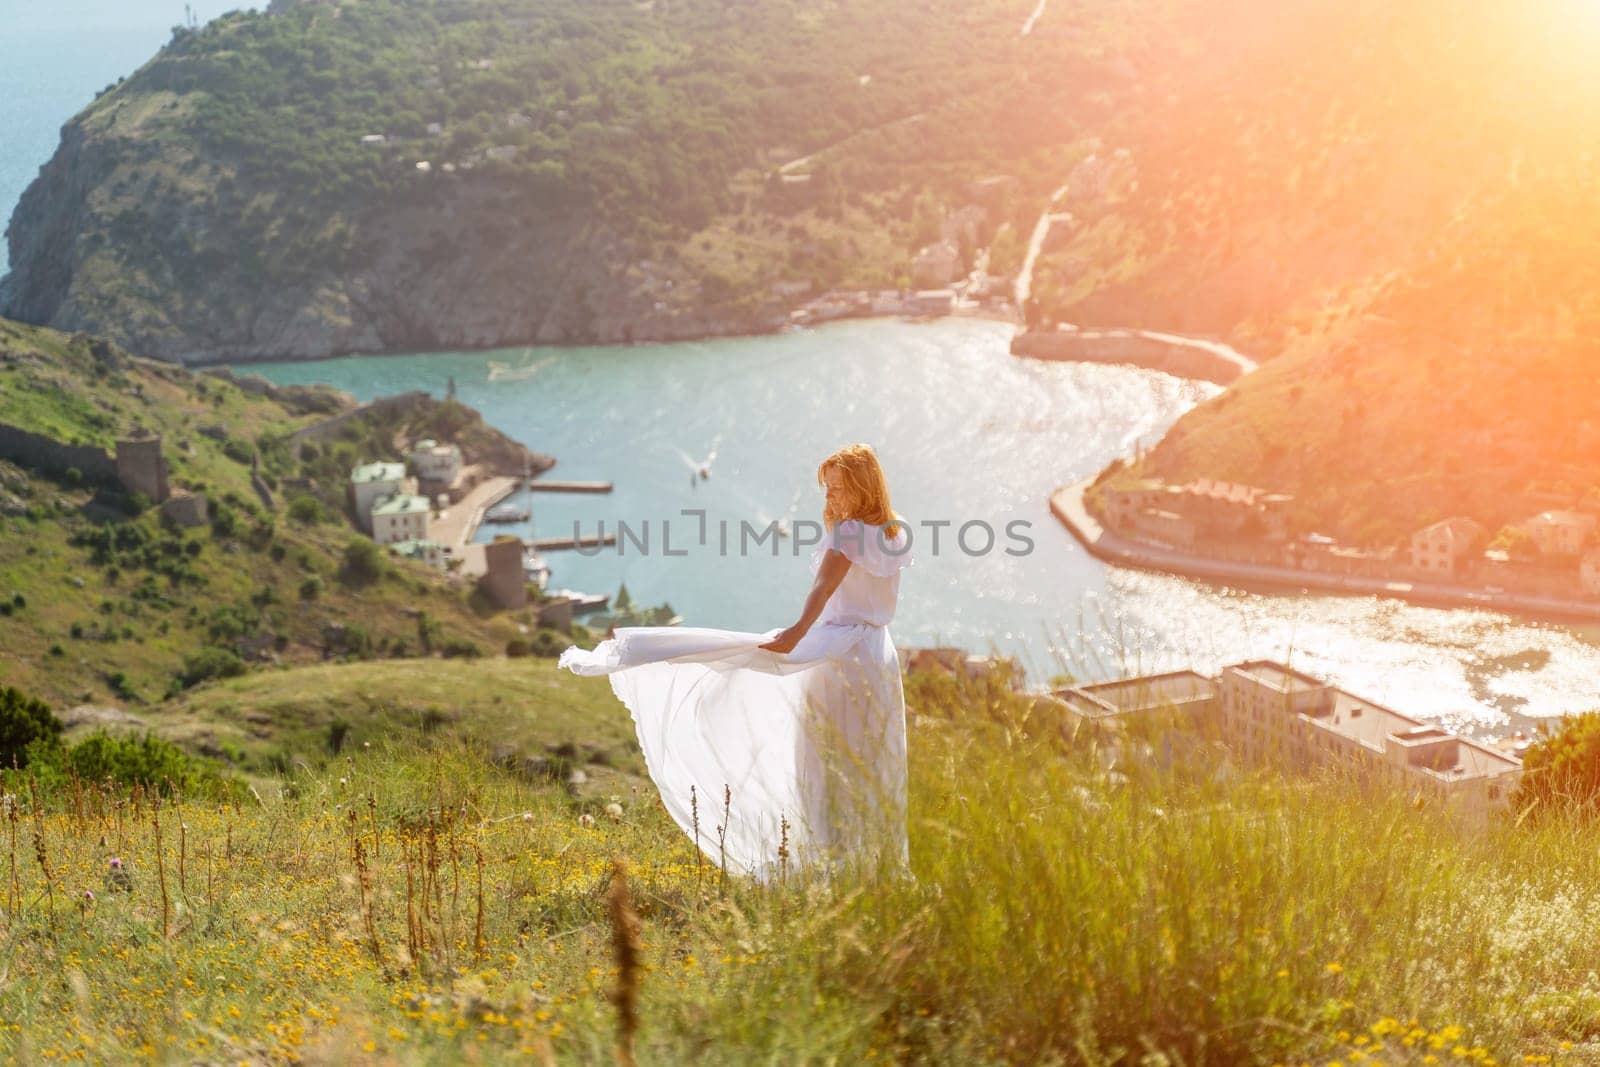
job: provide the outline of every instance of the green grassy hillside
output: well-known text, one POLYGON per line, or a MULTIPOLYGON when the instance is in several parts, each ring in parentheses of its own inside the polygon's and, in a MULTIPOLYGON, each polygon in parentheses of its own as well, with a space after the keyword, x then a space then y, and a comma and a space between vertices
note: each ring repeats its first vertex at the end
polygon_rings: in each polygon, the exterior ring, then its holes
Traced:
MULTIPOLYGON (((1212 754, 1163 774, 1066 739, 1026 701, 921 675, 908 678, 912 881, 845 871, 829 885, 797 872, 768 889, 728 878, 671 823, 648 784, 583 798, 493 769, 483 746, 389 737, 236 806, 120 799, 91 787, 17 799, 0 954, 6 1001, 0 1052, 20 1062, 250 1062, 615 1064, 620 986, 638 1021, 630 1036, 639 1063, 1195 1064, 1592 1064, 1600 1062, 1600 961, 1589 933, 1600 878, 1584 827, 1557 819, 1469 831, 1438 812, 1338 779, 1292 782, 1233 771, 1212 754), (623 859, 632 904, 609 903, 614 860, 623 859), (620 952, 614 931, 637 921, 636 956, 620 952), (111 856, 129 873, 130 893, 107 878, 111 856)), ((581 679, 604 730, 624 720, 603 679, 581 679)), ((538 664, 528 711, 544 716, 551 665, 538 664)))
MULTIPOLYGON (((291 507, 278 479, 305 469, 283 444, 287 432, 351 401, 324 390, 289 390, 274 400, 220 379, 125 355, 99 343, 0 321, 0 343, 8 354, 0 372, 0 420, 70 442, 114 447, 115 438, 137 427, 160 431, 172 485, 203 491, 213 505, 210 525, 187 530, 165 526, 157 510, 130 500, 117 489, 0 461, 0 647, 0 680, 66 709, 76 704, 115 705, 139 714, 217 670, 247 668, 252 641, 263 663, 300 664, 326 660, 500 652, 525 621, 496 615, 422 565, 386 557, 332 511, 342 494, 341 470, 323 471, 328 507, 291 507), (278 492, 270 512, 250 485, 250 460, 255 453, 278 492)), ((362 447, 393 449, 394 420, 355 421, 343 438, 321 446, 315 461, 338 464, 362 447)), ((498 436, 457 405, 435 405, 418 417, 451 418, 482 436, 498 436)))
POLYGON ((1549 193, 1536 212, 1509 196, 1448 255, 1440 252, 1409 278, 1388 278, 1357 312, 1335 315, 1288 346, 1285 355, 1184 417, 1136 470, 1182 481, 1201 474, 1265 486, 1296 495, 1297 525, 1373 545, 1393 543, 1435 519, 1467 514, 1492 531, 1545 509, 1553 499, 1592 509, 1600 506, 1600 261, 1588 249, 1600 246, 1600 220, 1588 206, 1586 187, 1575 180, 1549 193))

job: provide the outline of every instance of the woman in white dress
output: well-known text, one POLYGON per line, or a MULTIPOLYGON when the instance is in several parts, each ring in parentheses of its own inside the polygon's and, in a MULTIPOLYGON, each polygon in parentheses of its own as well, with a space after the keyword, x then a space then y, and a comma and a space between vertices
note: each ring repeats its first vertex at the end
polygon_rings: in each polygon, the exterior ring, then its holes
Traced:
POLYGON ((829 873, 847 859, 907 870, 905 715, 898 655, 887 628, 897 605, 900 571, 911 564, 911 528, 891 509, 884 473, 869 445, 843 447, 820 464, 817 478, 826 490, 823 542, 811 556, 812 588, 794 625, 760 634, 691 627, 627 627, 589 651, 568 648, 559 665, 581 675, 608 674, 615 694, 632 713, 647 768, 670 815, 713 862, 765 882, 805 868, 829 873))

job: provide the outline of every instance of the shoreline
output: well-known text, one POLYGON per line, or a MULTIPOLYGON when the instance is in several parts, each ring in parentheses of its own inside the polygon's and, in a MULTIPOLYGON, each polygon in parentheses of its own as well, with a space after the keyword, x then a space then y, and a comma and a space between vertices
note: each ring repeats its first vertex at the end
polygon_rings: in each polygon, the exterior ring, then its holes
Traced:
POLYGON ((1474 608, 1530 617, 1535 621, 1593 624, 1600 623, 1600 604, 1512 593, 1490 594, 1467 587, 1412 580, 1390 580, 1274 566, 1236 563, 1146 544, 1107 530, 1084 508, 1084 493, 1095 482, 1092 478, 1057 488, 1049 497, 1049 511, 1092 556, 1106 562, 1159 573, 1273 589, 1281 593, 1320 590, 1348 596, 1377 596, 1403 600, 1421 606, 1443 608, 1474 608))
POLYGON ((250 366, 278 363, 311 363, 357 357, 383 358, 394 356, 439 355, 465 355, 527 349, 624 348, 778 336, 797 330, 812 330, 838 322, 876 320, 915 324, 948 319, 993 321, 1013 325, 1019 332, 1025 328, 1014 313, 986 307, 978 307, 930 315, 888 314, 844 314, 797 327, 787 322, 764 327, 753 323, 740 323, 738 328, 725 331, 704 331, 679 335, 604 341, 564 341, 556 343, 529 341, 497 342, 491 345, 436 348, 398 348, 350 351, 320 355, 277 355, 266 357, 202 359, 176 361, 156 360, 195 371, 218 368, 236 369, 246 375, 250 366))

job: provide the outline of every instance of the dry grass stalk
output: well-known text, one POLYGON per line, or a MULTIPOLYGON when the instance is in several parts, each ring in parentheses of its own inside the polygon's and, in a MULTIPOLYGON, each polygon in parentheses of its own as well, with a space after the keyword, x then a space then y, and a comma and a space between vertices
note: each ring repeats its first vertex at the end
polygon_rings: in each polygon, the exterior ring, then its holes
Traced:
POLYGON ((617 1059, 624 1067, 635 1067, 634 1046, 639 1023, 638 1005, 643 975, 641 921, 634 907, 626 876, 625 861, 614 858, 611 885, 606 898, 612 925, 612 945, 618 973, 617 987, 608 995, 618 1012, 617 1059))

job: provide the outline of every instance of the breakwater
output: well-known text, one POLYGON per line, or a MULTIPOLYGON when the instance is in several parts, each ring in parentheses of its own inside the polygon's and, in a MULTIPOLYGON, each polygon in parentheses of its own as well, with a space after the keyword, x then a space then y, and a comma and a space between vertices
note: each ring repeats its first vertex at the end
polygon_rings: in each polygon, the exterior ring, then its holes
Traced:
POLYGON ((1020 331, 1011 340, 1010 351, 1015 355, 1047 360, 1127 364, 1158 370, 1178 377, 1200 379, 1227 386, 1256 368, 1255 362, 1222 343, 1139 329, 1058 329, 1020 331))

